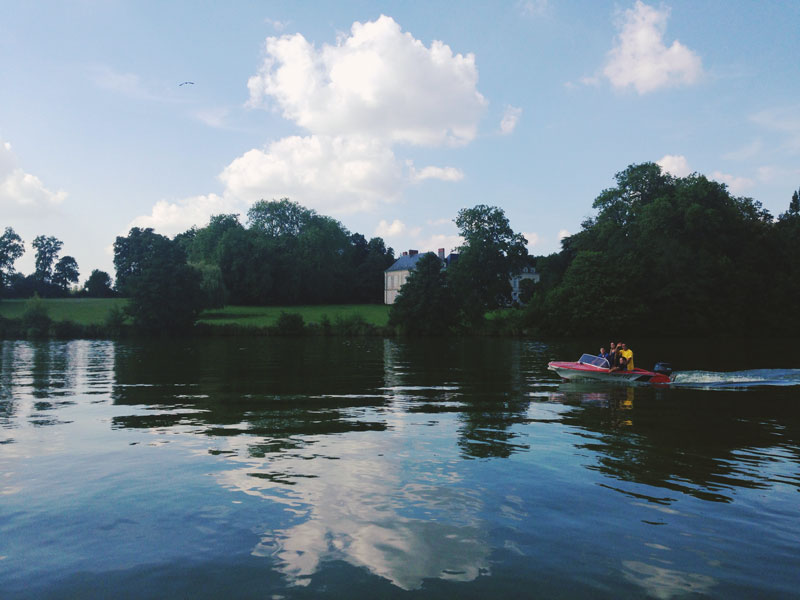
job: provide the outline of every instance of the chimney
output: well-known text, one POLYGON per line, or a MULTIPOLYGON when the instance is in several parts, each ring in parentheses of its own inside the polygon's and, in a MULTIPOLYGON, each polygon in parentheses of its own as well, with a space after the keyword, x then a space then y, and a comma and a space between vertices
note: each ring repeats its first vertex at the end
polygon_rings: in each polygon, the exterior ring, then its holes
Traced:
POLYGON ((408 252, 404 251, 402 255, 404 256, 408 256, 408 252))
POLYGON ((413 249, 410 249, 408 252, 408 256, 414 256, 418 254, 418 251, 413 249))
POLYGON ((444 261, 445 257, 445 249, 443 248, 439 248, 438 251, 438 256, 440 260, 444 261))

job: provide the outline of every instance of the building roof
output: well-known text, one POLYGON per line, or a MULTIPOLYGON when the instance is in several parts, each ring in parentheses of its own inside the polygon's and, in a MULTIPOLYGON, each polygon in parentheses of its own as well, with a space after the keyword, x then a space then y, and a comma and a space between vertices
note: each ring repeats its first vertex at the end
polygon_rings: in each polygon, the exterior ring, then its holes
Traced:
MULTIPOLYGON (((412 270, 415 268, 416 264, 426 253, 420 253, 413 255, 407 255, 401 256, 384 272, 397 271, 412 270)), ((433 254, 429 252, 428 254, 433 254)))

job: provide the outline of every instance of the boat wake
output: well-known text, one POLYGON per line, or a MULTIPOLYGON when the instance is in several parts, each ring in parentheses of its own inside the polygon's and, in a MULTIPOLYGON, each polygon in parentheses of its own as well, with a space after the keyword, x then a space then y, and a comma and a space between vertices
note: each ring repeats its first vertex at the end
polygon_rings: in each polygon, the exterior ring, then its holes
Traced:
POLYGON ((800 386, 800 369, 758 369, 732 372, 690 371, 674 373, 671 386, 704 389, 749 389, 755 387, 775 387, 800 386))

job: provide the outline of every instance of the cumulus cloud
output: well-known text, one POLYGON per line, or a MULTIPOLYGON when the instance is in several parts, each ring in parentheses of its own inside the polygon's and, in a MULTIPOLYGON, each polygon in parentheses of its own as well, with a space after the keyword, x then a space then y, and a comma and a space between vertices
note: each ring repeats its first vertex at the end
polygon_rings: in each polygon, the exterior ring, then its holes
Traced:
POLYGON ((540 237, 537 233, 533 232, 523 232, 522 236, 523 235, 527 241, 527 247, 530 253, 540 242, 540 237))
POLYGON ((265 198, 289 197, 300 203, 325 213, 341 214, 370 209, 377 204, 395 199, 403 186, 403 173, 391 149, 380 140, 363 136, 330 136, 314 135, 305 137, 293 136, 272 143, 265 150, 253 149, 236 159, 224 169, 219 177, 226 187, 226 193, 249 203, 265 198))
POLYGON ((414 169, 412 165, 410 169, 410 180, 418 182, 430 179, 435 179, 452 182, 460 181, 464 175, 462 171, 453 167, 443 167, 429 166, 419 170, 414 169))
POLYGON ((406 226, 401 220, 396 219, 389 223, 385 220, 381 220, 375 230, 375 236, 386 238, 395 237, 402 234, 406 231, 406 226))
POLYGON ((727 185, 731 193, 736 194, 742 194, 754 186, 755 182, 751 179, 744 177, 740 177, 718 171, 714 171, 710 178, 727 185))
MULTIPOLYGON (((249 96, 248 106, 276 110, 306 132, 302 135, 287 137, 247 151, 231 161, 220 174, 225 202, 247 205, 257 200, 287 197, 324 214, 340 215, 369 210, 398 200, 407 186, 431 180, 458 182, 465 176, 455 167, 426 166, 420 170, 395 155, 398 145, 405 151, 414 146, 459 146, 473 141, 487 102, 477 90, 478 75, 474 55, 454 53, 444 42, 436 41, 427 46, 402 29, 392 18, 383 16, 372 22, 354 23, 349 33, 340 36, 335 44, 313 45, 300 34, 271 37, 266 39, 264 60, 257 73, 248 80, 249 96)), ((158 202, 151 214, 140 218, 155 227, 160 220, 167 228, 181 220, 202 222, 201 213, 214 205, 194 197, 178 202, 158 202)), ((197 112, 194 116, 212 126, 225 126, 225 110, 197 112)), ((140 82, 135 78, 121 78, 116 85, 136 89, 140 82)))
POLYGON ((300 34, 266 39, 265 58, 259 72, 248 80, 251 106, 267 106, 273 102, 286 118, 317 135, 375 135, 390 142, 406 142, 419 145, 462 144, 471 141, 476 135, 477 123, 487 103, 476 87, 478 75, 473 54, 456 54, 442 41, 434 41, 429 48, 405 31, 391 17, 381 16, 375 22, 353 23, 350 35, 341 37, 336 45, 323 45, 319 50, 300 34))
POLYGON ((444 248, 446 254, 455 251, 464 244, 464 239, 460 236, 456 234, 445 234, 438 233, 423 237, 418 237, 413 244, 422 251, 430 251, 437 252, 439 248, 444 248))
POLYGON ((691 174, 692 170, 685 156, 679 155, 666 155, 656 162, 662 169, 665 172, 676 177, 685 177, 691 174))
POLYGON ((0 142, 0 212, 7 216, 34 216, 45 214, 50 210, 62 203, 67 196, 67 192, 60 190, 55 192, 47 188, 43 182, 36 176, 26 172, 21 168, 9 142, 0 142))
POLYGON ((517 107, 508 106, 505 111, 500 124, 500 130, 503 135, 507 135, 513 132, 517 125, 522 113, 522 109, 517 107))
POLYGON ((603 72, 615 88, 634 87, 640 95, 665 87, 692 84, 699 80, 703 73, 701 60, 697 54, 676 40, 668 48, 663 41, 669 9, 659 10, 638 0, 633 8, 625 11, 621 21, 620 32, 609 55, 603 72))
POLYGON ((567 230, 565 229, 561 229, 558 233, 558 240, 562 240, 566 237, 572 236, 571 235, 571 233, 567 230))
POLYGON ((123 235, 132 227, 151 228, 164 235, 172 236, 185 231, 195 225, 202 226, 207 223, 211 215, 229 213, 243 213, 244 206, 215 194, 210 194, 191 197, 172 202, 161 200, 154 205, 151 214, 138 217, 131 222, 123 235))

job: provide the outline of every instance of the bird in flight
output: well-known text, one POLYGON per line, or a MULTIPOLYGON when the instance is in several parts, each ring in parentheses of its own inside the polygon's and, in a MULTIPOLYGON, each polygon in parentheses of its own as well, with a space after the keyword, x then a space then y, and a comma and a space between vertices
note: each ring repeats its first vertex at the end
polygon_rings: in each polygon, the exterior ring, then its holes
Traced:
POLYGON ((191 84, 189 85, 194 85, 194 82, 190 81, 185 81, 181 83, 180 82, 179 87, 184 85, 191 84))

